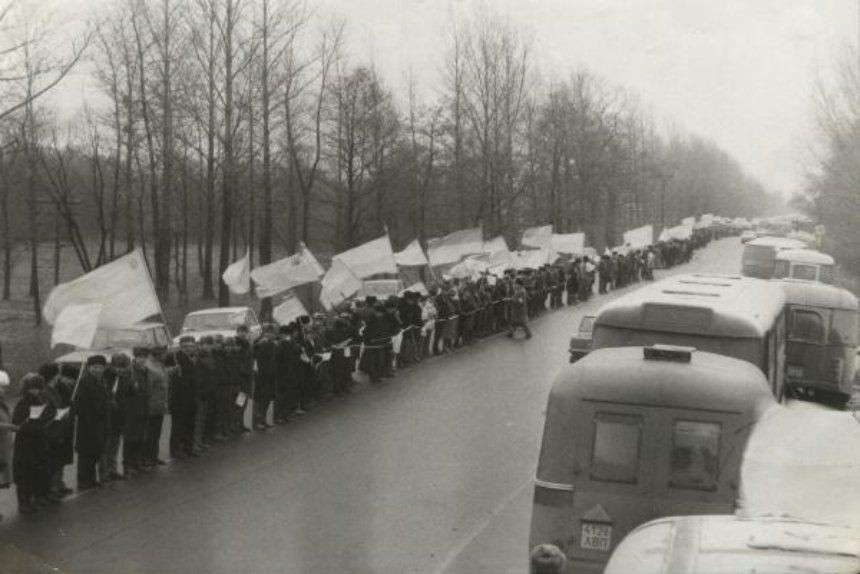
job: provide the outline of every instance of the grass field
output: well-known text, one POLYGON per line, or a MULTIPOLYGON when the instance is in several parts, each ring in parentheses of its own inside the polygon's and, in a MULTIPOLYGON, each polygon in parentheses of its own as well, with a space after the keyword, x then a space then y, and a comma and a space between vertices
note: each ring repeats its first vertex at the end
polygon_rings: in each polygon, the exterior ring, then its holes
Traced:
MULTIPOLYGON (((35 314, 32 300, 29 296, 29 251, 23 244, 14 252, 13 261, 11 300, 0 302, 0 344, 3 354, 3 361, 14 383, 24 375, 69 349, 50 349, 51 326, 44 323, 39 327, 35 327, 35 314)), ((196 246, 189 246, 188 304, 181 303, 175 285, 171 284, 171 299, 167 302, 162 301, 168 325, 173 333, 178 332, 185 314, 190 311, 218 305, 216 300, 205 300, 200 297, 202 290, 202 279, 197 272, 198 267, 196 246)), ((39 251, 41 300, 43 305, 53 285, 53 244, 47 243, 40 246, 39 251)), ((83 272, 73 250, 68 247, 63 249, 60 265, 60 281, 65 282, 80 276, 83 272)), ((260 301, 252 297, 232 295, 230 303, 236 305, 247 305, 257 309, 260 301)), ((217 269, 217 248, 214 265, 217 269)), ((287 254, 276 254, 276 258, 287 254)), ((217 282, 214 287, 217 296, 217 282)), ((213 278, 217 280, 217 270, 213 278)))

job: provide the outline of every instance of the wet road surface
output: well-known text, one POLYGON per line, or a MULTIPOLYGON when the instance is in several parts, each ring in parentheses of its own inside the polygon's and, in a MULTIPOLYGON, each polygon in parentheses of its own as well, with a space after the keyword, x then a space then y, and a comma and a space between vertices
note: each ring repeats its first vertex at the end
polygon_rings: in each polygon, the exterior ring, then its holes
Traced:
MULTIPOLYGON (((6 516, 0 527, 0 572, 8 572, 11 544, 32 561, 74 574, 205 572, 209 573, 490 574, 525 574, 532 487, 547 394, 555 374, 567 361, 567 343, 583 315, 592 313, 617 294, 595 297, 589 303, 545 314, 531 323, 535 338, 525 342, 495 336, 443 357, 428 360, 377 386, 360 385, 350 397, 325 404, 296 422, 262 433, 254 433, 217 447, 199 459, 175 461, 153 473, 77 495, 58 506, 31 516, 15 516, 12 491, 0 491, 0 508, 6 516)), ((656 275, 695 271, 737 273, 742 249, 737 238, 726 238, 696 253, 692 263, 656 275)))

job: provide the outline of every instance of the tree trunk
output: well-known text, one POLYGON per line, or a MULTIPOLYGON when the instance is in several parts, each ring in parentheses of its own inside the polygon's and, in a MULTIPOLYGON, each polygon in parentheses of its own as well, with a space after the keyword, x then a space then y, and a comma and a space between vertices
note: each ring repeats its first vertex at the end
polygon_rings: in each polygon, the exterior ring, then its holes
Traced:
POLYGON ((226 0, 226 4, 224 28, 224 61, 225 75, 224 98, 224 125, 222 175, 222 207, 219 270, 219 279, 218 302, 219 306, 228 306, 230 301, 230 295, 227 285, 220 278, 230 263, 231 234, 233 221, 233 201, 235 169, 233 133, 234 128, 233 87, 234 76, 233 67, 234 62, 233 41, 234 18, 233 11, 233 0, 226 0))

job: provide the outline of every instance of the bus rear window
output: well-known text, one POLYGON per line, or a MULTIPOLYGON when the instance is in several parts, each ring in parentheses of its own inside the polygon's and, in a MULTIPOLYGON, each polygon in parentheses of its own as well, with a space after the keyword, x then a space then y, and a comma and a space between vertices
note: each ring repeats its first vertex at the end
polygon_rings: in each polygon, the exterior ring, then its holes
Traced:
POLYGON ((717 490, 717 480, 721 426, 715 423, 692 421, 676 421, 674 427, 670 474, 670 487, 709 491, 717 490))
POLYGON ((743 257, 744 261, 748 261, 752 263, 773 263, 775 256, 775 249, 769 246, 747 245, 744 249, 743 257))
POLYGON ((820 314, 813 311, 799 309, 795 309, 790 312, 789 340, 813 343, 824 343, 825 329, 824 322, 820 314))
POLYGON ((597 480, 628 483, 636 483, 637 481, 643 420, 642 416, 605 413, 598 413, 595 420, 593 453, 591 468, 591 478, 597 480))

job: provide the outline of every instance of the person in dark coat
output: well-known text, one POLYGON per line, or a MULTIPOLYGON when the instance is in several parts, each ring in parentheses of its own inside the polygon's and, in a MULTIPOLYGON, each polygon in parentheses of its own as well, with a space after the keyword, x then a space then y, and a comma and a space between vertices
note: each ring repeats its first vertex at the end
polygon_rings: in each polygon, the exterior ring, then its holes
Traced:
POLYGON ((73 449, 68 448, 73 436, 73 428, 69 414, 75 384, 74 379, 64 376, 68 372, 63 372, 56 363, 46 363, 39 368, 39 373, 46 382, 45 387, 45 395, 54 407, 65 414, 50 424, 47 430, 51 454, 51 493, 57 497, 64 497, 73 491, 66 486, 63 480, 64 467, 73 462, 73 449))
POLYGON ((266 324, 263 329, 263 333, 259 340, 255 343, 253 352, 257 367, 256 378, 257 383, 254 390, 254 406, 253 429, 258 430, 265 430, 271 426, 267 421, 269 407, 273 399, 277 381, 277 366, 274 325, 266 324))
POLYGON ((51 457, 48 436, 48 427, 56 417, 56 410, 45 393, 45 381, 39 374, 29 373, 22 380, 21 387, 23 395, 15 407, 12 417, 12 424, 18 427, 15 439, 13 462, 13 478, 17 488, 19 512, 25 514, 35 512, 37 505, 45 505, 60 501, 50 493, 51 457))
POLYGON ((239 325, 235 340, 235 362, 237 371, 234 382, 238 389, 237 400, 234 404, 234 418, 237 431, 244 433, 249 432, 251 429, 245 425, 245 413, 253 393, 253 367, 254 361, 251 347, 250 334, 247 325, 239 325))
POLYGON ((211 426, 210 421, 213 409, 215 390, 215 363, 212 351, 214 339, 208 336, 200 338, 197 356, 197 397, 195 407, 194 447, 193 454, 199 455, 205 450, 211 447, 211 426))
POLYGON ((160 442, 162 433, 164 418, 167 413, 170 378, 170 373, 164 365, 166 348, 160 346, 152 349, 146 363, 146 368, 148 373, 149 393, 147 408, 147 420, 146 431, 143 448, 143 467, 163 466, 167 463, 160 458, 160 442))
POLYGON ((291 325, 281 325, 278 330, 278 336, 273 340, 276 366, 276 376, 274 397, 273 418, 274 423, 279 425, 286 424, 291 419, 297 403, 297 394, 291 392, 296 380, 295 362, 297 361, 297 352, 291 340, 291 325))
POLYGON ((104 375, 107 361, 103 355, 93 355, 87 359, 85 368, 77 387, 73 401, 73 408, 77 417, 76 448, 78 455, 77 475, 78 481, 78 490, 85 490, 101 485, 96 473, 96 465, 104 452, 107 440, 110 408, 110 396, 104 375))
POLYGON ((171 418, 170 453, 172 458, 182 459, 193 455, 194 445, 194 430, 198 377, 196 339, 187 335, 180 338, 180 350, 175 354, 175 360, 179 367, 170 388, 169 407, 171 418))
POLYGON ((119 480, 125 477, 118 472, 118 457, 121 441, 124 421, 122 408, 120 406, 121 397, 119 391, 122 386, 121 380, 130 377, 131 360, 123 353, 119 352, 112 355, 109 365, 105 371, 105 379, 110 396, 110 407, 107 440, 104 453, 99 463, 99 473, 103 480, 119 480))
POLYGON ((145 365, 151 351, 145 347, 135 347, 133 351, 133 360, 130 370, 128 379, 119 378, 120 386, 117 393, 121 398, 119 403, 123 413, 123 459, 124 475, 129 478, 144 471, 142 460, 148 412, 149 390, 149 376, 145 365))

